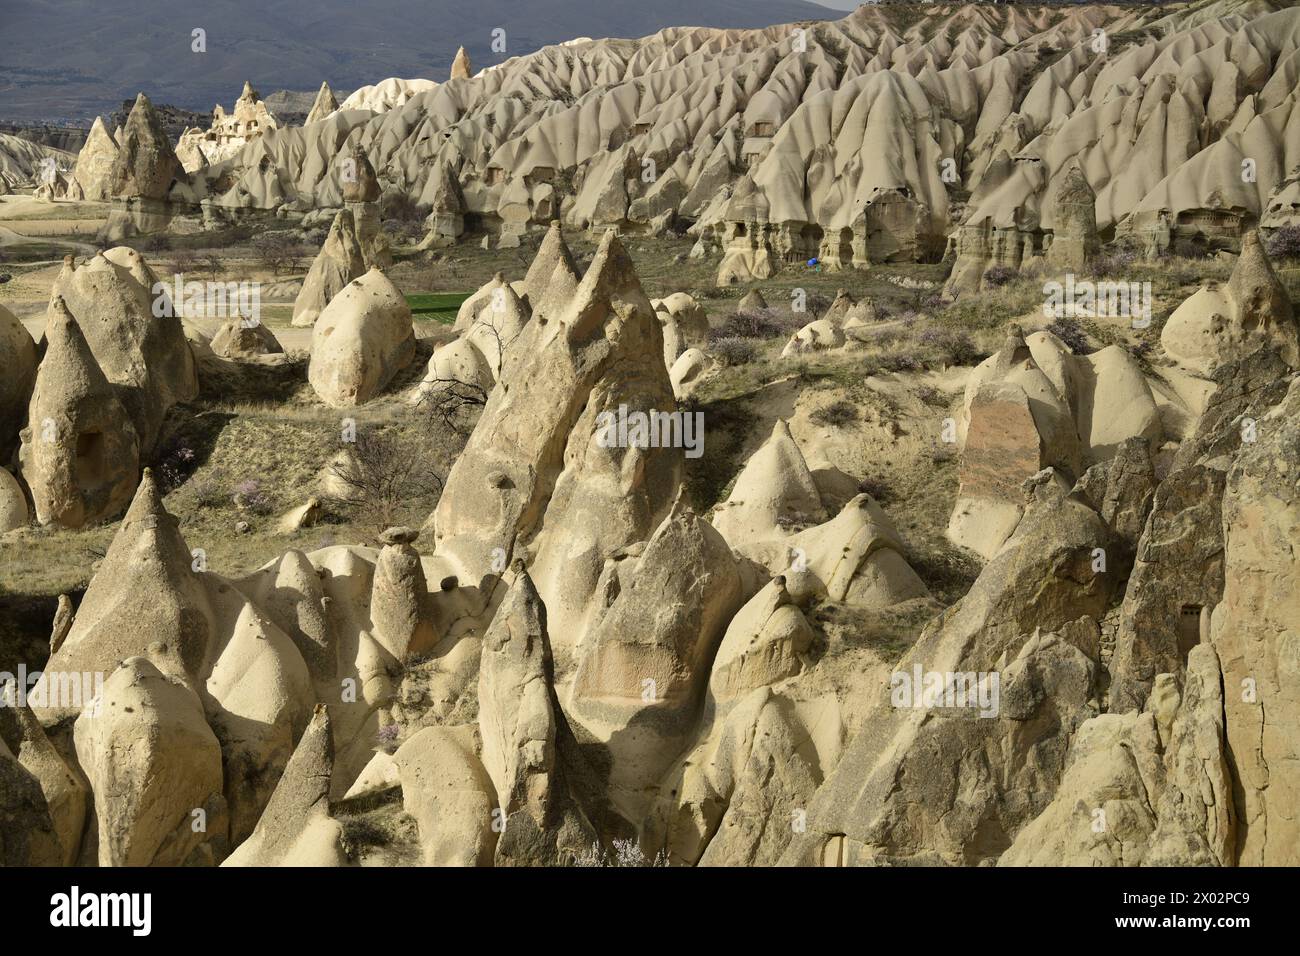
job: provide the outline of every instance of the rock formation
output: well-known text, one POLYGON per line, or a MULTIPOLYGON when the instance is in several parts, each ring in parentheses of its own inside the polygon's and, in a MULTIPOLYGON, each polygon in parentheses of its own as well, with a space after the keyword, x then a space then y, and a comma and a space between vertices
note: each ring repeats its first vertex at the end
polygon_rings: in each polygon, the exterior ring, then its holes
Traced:
POLYGON ((400 291, 375 267, 340 291, 322 313, 313 330, 309 381, 320 398, 332 407, 343 408, 364 404, 381 391, 396 373, 407 366, 414 355, 415 341, 410 309, 400 291))
POLYGON ((119 147, 105 128, 102 118, 97 115, 86 141, 78 155, 74 175, 82 189, 85 199, 93 201, 107 201, 113 199, 113 178, 119 147))
POLYGON ((463 79, 469 79, 472 75, 472 70, 469 58, 463 46, 458 48, 457 52, 453 61, 449 78, 450 80, 463 79))
POLYGON ((328 82, 323 82, 305 120, 305 124, 310 124, 326 118, 339 109, 339 104, 328 82))
POLYGON ((1300 333, 1289 297, 1273 270, 1257 233, 1252 231, 1243 235, 1240 255, 1227 284, 1221 288, 1213 286, 1203 287, 1183 303, 1166 322, 1161 334, 1161 344, 1170 357, 1196 372, 1208 376, 1221 365, 1245 358, 1263 345, 1274 346, 1291 367, 1300 366, 1300 333))
POLYGON ((357 235, 354 217, 350 211, 342 210, 336 216, 322 248, 314 260, 294 303, 292 325, 311 328, 332 299, 347 285, 364 274, 368 267, 357 235))
POLYGON ((137 97, 122 131, 122 137, 109 180, 109 193, 115 198, 158 200, 166 199, 174 181, 183 171, 159 117, 148 97, 141 93, 137 97))
POLYGON ((37 522, 72 527, 117 516, 129 502, 139 476, 140 440, 124 405, 95 358, 79 324, 61 297, 56 296, 50 307, 46 327, 46 351, 36 375, 20 450, 21 474, 31 492, 37 522))

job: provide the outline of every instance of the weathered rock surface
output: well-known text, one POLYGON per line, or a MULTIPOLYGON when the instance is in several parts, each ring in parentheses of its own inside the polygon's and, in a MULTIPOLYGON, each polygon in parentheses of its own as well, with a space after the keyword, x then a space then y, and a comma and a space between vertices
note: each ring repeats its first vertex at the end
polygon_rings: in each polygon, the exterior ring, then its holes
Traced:
POLYGON ((390 381, 395 374, 409 364, 414 355, 415 339, 410 309, 400 291, 378 269, 372 269, 339 292, 320 316, 313 330, 311 359, 308 372, 309 381, 319 397, 331 407, 346 408, 364 404, 376 396, 390 381))

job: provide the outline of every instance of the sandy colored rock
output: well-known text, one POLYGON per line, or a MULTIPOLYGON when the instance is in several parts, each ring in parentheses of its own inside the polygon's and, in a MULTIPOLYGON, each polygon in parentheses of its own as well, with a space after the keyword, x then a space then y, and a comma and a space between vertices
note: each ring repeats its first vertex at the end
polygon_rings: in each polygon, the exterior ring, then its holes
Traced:
POLYGON ((364 404, 377 395, 391 380, 394 375, 409 364, 414 354, 415 340, 410 309, 400 291, 376 268, 346 286, 328 305, 314 326, 308 379, 318 396, 331 407, 346 408, 364 404))
POLYGON ((46 329, 47 350, 38 370, 28 412, 28 426, 22 430, 21 473, 31 492, 37 522, 72 527, 117 516, 129 502, 138 478, 140 443, 127 411, 92 353, 86 338, 61 297, 56 296, 50 306, 46 329))
POLYGON ((161 200, 166 198, 176 178, 183 174, 182 167, 174 152, 161 120, 149 99, 143 92, 137 97, 121 133, 120 148, 115 158, 109 180, 109 192, 115 198, 137 198, 161 200))
POLYGON ((213 352, 221 357, 236 360, 245 360, 273 354, 282 354, 284 350, 270 329, 261 322, 253 322, 237 317, 226 321, 213 337, 210 344, 213 352))
POLYGON ((294 304, 292 324, 298 327, 311 327, 332 299, 349 284, 366 273, 366 267, 352 214, 345 209, 336 215, 328 235, 310 269, 294 304))
POLYGON ((199 393, 196 365, 181 322, 168 298, 160 302, 157 297, 168 293, 141 254, 128 247, 115 247, 95 256, 75 269, 66 264, 55 282, 55 294, 61 296, 83 332, 95 358, 126 409, 138 435, 142 454, 154 449, 167 410, 176 403, 189 401, 199 393))
POLYGON ((313 123, 324 119, 339 109, 339 104, 328 82, 322 82, 321 86, 305 119, 305 125, 313 123))
POLYGON ((334 753, 330 722, 326 706, 318 704, 251 836, 234 850, 222 865, 229 866, 287 866, 312 867, 345 865, 346 857, 342 848, 342 826, 330 816, 329 795, 334 753))
POLYGON ((20 485, 11 472, 6 469, 0 469, 0 534, 26 526, 29 522, 31 517, 26 497, 20 485))
POLYGON ((224 851, 221 749, 206 723, 198 696, 180 680, 164 675, 149 659, 136 657, 128 658, 106 678, 101 698, 78 717, 74 730, 77 758, 91 783, 99 831, 99 862, 101 866, 179 865, 192 861, 215 862, 214 855, 224 851), (203 830, 192 827, 197 809, 206 820, 203 830))
POLYGON ((394 756, 402 786, 404 809, 417 821, 425 864, 436 866, 490 866, 498 836, 493 828, 494 811, 499 805, 490 779, 474 750, 471 728, 427 727, 419 731, 402 744, 394 756))
POLYGON ((469 58, 463 46, 458 48, 451 67, 449 80, 463 79, 469 79, 472 75, 472 71, 469 58))
POLYGON ((74 175, 82 189, 85 199, 92 201, 110 201, 113 197, 113 176, 119 148, 104 126, 102 117, 96 116, 86 141, 78 155, 74 175))

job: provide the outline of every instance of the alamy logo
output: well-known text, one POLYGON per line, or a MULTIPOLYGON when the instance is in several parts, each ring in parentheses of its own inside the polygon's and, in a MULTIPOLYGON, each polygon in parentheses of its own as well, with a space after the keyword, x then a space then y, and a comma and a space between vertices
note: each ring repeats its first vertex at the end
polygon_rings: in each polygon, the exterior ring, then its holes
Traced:
POLYGON ((101 698, 104 682, 104 672, 75 672, 63 671, 51 673, 42 681, 43 672, 39 670, 28 671, 25 664, 19 663, 17 674, 0 670, 0 707, 23 707, 27 706, 63 708, 82 708, 101 698))
POLYGON ((153 301, 152 313, 156 318, 181 316, 198 317, 242 318, 245 326, 254 327, 260 323, 260 282, 214 282, 184 281, 184 274, 176 274, 170 284, 160 280, 152 286, 153 301))
POLYGON ((617 413, 605 410, 597 416, 598 433, 597 440, 601 448, 665 448, 669 447, 684 448, 686 458, 698 458, 703 454, 704 436, 703 412, 628 411, 628 405, 619 405, 617 413))
POLYGON ((999 711, 1000 677, 999 672, 959 672, 925 671, 918 662, 910 671, 896 671, 891 676, 891 705, 901 709, 931 709, 975 710, 982 719, 996 717, 999 711))
POLYGON ((75 884, 68 893, 56 893, 51 898, 50 926, 61 928, 92 927, 130 927, 136 937, 149 936, 151 931, 151 894, 147 892, 119 893, 82 893, 75 884))
POLYGON ((1107 280, 1094 281, 1088 280, 1077 281, 1073 273, 1066 273, 1064 283, 1052 279, 1043 285, 1044 300, 1043 315, 1048 318, 1130 318, 1134 328, 1145 328, 1150 325, 1152 314, 1152 291, 1150 282, 1119 282, 1107 280))

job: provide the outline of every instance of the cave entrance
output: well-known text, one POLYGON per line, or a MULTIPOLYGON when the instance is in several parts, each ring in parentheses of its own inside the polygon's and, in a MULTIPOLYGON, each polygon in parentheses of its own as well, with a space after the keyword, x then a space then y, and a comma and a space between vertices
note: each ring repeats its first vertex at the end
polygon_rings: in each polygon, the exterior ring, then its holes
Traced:
POLYGON ((1181 658, 1186 661, 1191 649, 1200 643, 1202 606, 1198 604, 1184 604, 1181 608, 1178 621, 1178 645, 1181 658))
POLYGON ((103 483, 107 471, 105 461, 105 444, 103 434, 97 430, 78 434, 76 442, 74 469, 77 485, 82 488, 89 488, 103 483))

